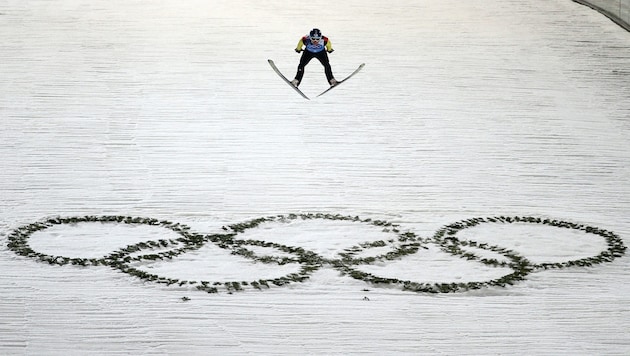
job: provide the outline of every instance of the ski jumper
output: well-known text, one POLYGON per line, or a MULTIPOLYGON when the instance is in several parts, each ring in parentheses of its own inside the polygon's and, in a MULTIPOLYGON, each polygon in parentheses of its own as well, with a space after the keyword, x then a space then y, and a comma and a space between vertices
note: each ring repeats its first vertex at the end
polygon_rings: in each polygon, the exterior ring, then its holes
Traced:
POLYGON ((317 58, 324 67, 326 77, 329 83, 334 78, 331 66, 329 62, 328 53, 333 52, 331 41, 323 35, 320 40, 315 43, 311 40, 309 36, 304 36, 299 41, 295 50, 299 52, 303 51, 298 67, 295 79, 300 83, 304 75, 305 66, 314 58, 317 58))

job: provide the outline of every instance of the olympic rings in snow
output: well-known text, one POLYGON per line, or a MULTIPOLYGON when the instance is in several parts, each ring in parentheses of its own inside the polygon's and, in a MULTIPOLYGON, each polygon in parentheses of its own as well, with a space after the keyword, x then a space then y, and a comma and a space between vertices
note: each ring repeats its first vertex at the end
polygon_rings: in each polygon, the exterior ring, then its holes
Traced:
POLYGON ((186 286, 211 293, 217 293, 221 287, 229 292, 241 290, 247 287, 259 289, 307 281, 313 272, 323 267, 334 268, 346 275, 373 285, 392 285, 407 291, 433 293, 445 293, 478 289, 491 286, 507 286, 524 279, 531 272, 552 268, 564 268, 574 266, 587 266, 610 261, 623 255, 626 249, 620 237, 609 231, 594 227, 564 221, 534 217, 507 217, 503 216, 467 219, 442 227, 430 238, 422 238, 409 231, 401 231, 400 226, 387 221, 364 219, 354 216, 323 214, 288 214, 260 218, 224 227, 225 233, 204 235, 192 232, 188 226, 164 220, 121 216, 90 216, 49 219, 19 227, 9 234, 8 247, 17 254, 57 265, 108 266, 147 281, 169 285, 186 286), (458 239, 457 233, 461 230, 488 223, 501 224, 540 224, 560 228, 578 230, 604 238, 608 248, 595 256, 558 263, 533 264, 512 250, 475 241, 458 239), (34 233, 58 225, 69 225, 79 223, 103 223, 159 226, 179 234, 177 238, 143 242, 127 246, 101 258, 75 258, 49 255, 35 251, 30 247, 28 240, 34 233), (285 222, 297 219, 306 220, 338 220, 366 224, 380 228, 396 237, 383 241, 368 242, 349 248, 338 254, 338 258, 326 258, 306 249, 258 240, 239 240, 238 235, 269 222, 285 222), (300 267, 297 271, 281 277, 248 281, 193 281, 162 277, 133 266, 144 261, 172 259, 184 253, 200 249, 208 242, 237 255, 260 263, 280 265, 293 264, 300 267), (431 245, 437 246, 444 252, 493 267, 511 268, 511 272, 499 278, 485 281, 453 283, 431 283, 378 276, 363 271, 356 266, 401 259, 431 245), (372 248, 390 248, 386 254, 360 258, 361 253, 372 248), (472 250, 485 250, 503 256, 500 260, 478 256, 472 250), (283 257, 255 252, 252 247, 280 251, 283 257), (156 253, 141 254, 143 250, 162 250, 156 253))

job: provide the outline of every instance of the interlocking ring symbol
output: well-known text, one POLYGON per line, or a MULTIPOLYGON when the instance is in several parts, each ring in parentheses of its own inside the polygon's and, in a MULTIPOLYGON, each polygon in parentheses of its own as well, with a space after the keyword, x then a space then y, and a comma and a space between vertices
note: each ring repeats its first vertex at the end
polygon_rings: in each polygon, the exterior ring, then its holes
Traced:
POLYGON ((553 268, 565 268, 573 266, 588 266, 611 261, 625 253, 626 248, 621 238, 614 233, 600 228, 558 220, 530 216, 471 218, 447 225, 439 229, 429 238, 422 238, 410 231, 403 231, 399 225, 383 220, 362 219, 356 216, 321 214, 293 214, 264 217, 224 227, 224 233, 206 234, 195 233, 186 225, 158 219, 122 216, 89 216, 47 219, 17 228, 8 235, 8 247, 17 254, 55 265, 108 266, 147 281, 162 284, 184 286, 211 293, 223 290, 230 292, 251 288, 260 289, 307 281, 313 272, 323 267, 333 268, 352 278, 360 280, 374 286, 396 286, 402 290, 423 293, 446 293, 472 290, 487 287, 504 287, 525 279, 532 272, 553 268), (572 229, 599 236, 605 240, 608 248, 595 256, 556 263, 532 263, 514 251, 497 246, 458 238, 457 234, 461 230, 484 224, 513 224, 540 224, 563 229, 572 229), (143 242, 127 246, 101 258, 76 258, 49 255, 32 250, 28 242, 31 235, 56 225, 72 225, 79 223, 96 223, 158 226, 179 234, 178 238, 143 242), (309 220, 337 220, 360 223, 382 228, 384 232, 391 233, 396 238, 363 243, 344 250, 334 258, 327 258, 303 248, 258 240, 245 240, 237 238, 246 231, 257 228, 262 224, 273 222, 288 222, 296 219, 309 220), (248 281, 195 281, 164 277, 147 272, 134 266, 139 262, 171 259, 190 251, 198 250, 207 243, 211 243, 234 254, 260 263, 280 265, 295 264, 300 266, 298 271, 281 277, 248 281), (490 266, 510 268, 511 273, 492 280, 455 283, 434 283, 379 276, 361 270, 358 266, 397 260, 416 253, 432 245, 449 254, 490 266), (388 252, 375 256, 361 257, 362 253, 372 248, 387 248, 388 252), (500 259, 479 256, 472 250, 487 250, 504 257, 500 259), (280 251, 283 256, 260 254, 255 248, 280 251), (152 250, 150 254, 140 254, 145 250, 152 250))

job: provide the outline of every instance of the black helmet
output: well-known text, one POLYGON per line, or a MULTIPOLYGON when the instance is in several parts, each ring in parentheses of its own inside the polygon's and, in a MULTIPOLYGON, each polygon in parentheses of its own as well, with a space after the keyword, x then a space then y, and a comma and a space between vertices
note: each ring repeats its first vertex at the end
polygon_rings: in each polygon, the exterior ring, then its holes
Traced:
POLYGON ((319 29, 315 28, 310 31, 309 36, 311 38, 316 38, 318 39, 322 37, 321 32, 319 29))

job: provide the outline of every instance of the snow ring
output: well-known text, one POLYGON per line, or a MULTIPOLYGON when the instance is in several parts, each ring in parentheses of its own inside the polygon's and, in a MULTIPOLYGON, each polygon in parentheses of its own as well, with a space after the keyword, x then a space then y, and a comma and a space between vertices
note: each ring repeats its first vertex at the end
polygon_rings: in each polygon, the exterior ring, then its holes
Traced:
MULTIPOLYGON (((554 263, 544 263, 534 264, 530 263, 531 268, 535 270, 541 270, 579 266, 586 267, 605 262, 612 262, 616 257, 620 257, 625 254, 626 248, 621 238, 614 233, 606 230, 591 226, 556 219, 527 216, 495 216, 493 217, 481 217, 462 220, 445 226, 441 228, 434 234, 433 238, 445 247, 457 245, 469 245, 478 247, 482 245, 474 241, 464 242, 457 238, 456 235, 460 230, 471 228, 483 224, 510 224, 514 223, 537 224, 560 228, 577 230, 604 238, 608 248, 600 252, 598 255, 589 257, 554 263)), ((509 254, 515 254, 513 251, 505 250, 509 254)), ((502 249, 494 245, 492 249, 502 249)))
POLYGON ((246 286, 258 289, 272 285, 280 286, 307 280, 310 274, 323 266, 334 268, 351 277, 375 285, 391 284, 407 291, 431 293, 447 293, 493 286, 505 287, 523 279, 531 272, 553 268, 582 267, 610 261, 625 254, 626 249, 621 238, 612 232, 592 226, 545 218, 526 216, 507 217, 501 216, 461 220, 438 229, 431 238, 419 238, 412 232, 402 231, 398 225, 382 220, 362 219, 357 216, 349 216, 317 213, 279 215, 253 219, 245 222, 224 227, 225 233, 205 235, 191 232, 189 226, 164 220, 123 216, 85 216, 48 219, 22 226, 12 231, 8 237, 8 248, 17 254, 55 265, 108 266, 147 281, 163 284, 185 286, 215 294, 221 287, 229 292, 242 290, 246 286), (538 224, 561 228, 578 230, 604 238, 608 248, 595 256, 554 263, 532 263, 514 251, 494 245, 458 238, 457 233, 461 230, 488 223, 503 224, 517 223, 538 224), (75 258, 45 254, 32 249, 28 242, 30 235, 57 225, 70 225, 85 222, 159 226, 170 230, 181 236, 173 239, 161 239, 133 244, 100 258, 75 258), (309 220, 339 220, 361 223, 383 228, 383 232, 395 234, 396 239, 368 242, 350 248, 339 254, 340 258, 324 258, 313 251, 260 240, 241 240, 234 238, 248 229, 253 229, 266 222, 282 222, 296 219, 309 220), (249 282, 236 281, 224 282, 192 281, 163 277, 140 270, 132 265, 143 261, 171 259, 184 253, 197 250, 209 242, 238 256, 262 263, 282 265, 289 263, 299 265, 299 271, 278 278, 262 279, 249 282), (510 267, 513 272, 496 279, 479 282, 449 283, 425 283, 377 276, 358 270, 355 266, 380 261, 389 261, 414 254, 428 244, 435 244, 449 254, 495 267, 510 267), (503 256, 504 260, 482 258, 472 253, 470 249, 488 250, 503 256), (388 252, 369 257, 357 257, 361 252, 372 248, 386 248, 388 252), (256 252, 267 247, 281 252, 283 256, 262 255, 256 252), (138 254, 145 249, 163 251, 142 255, 138 254))

